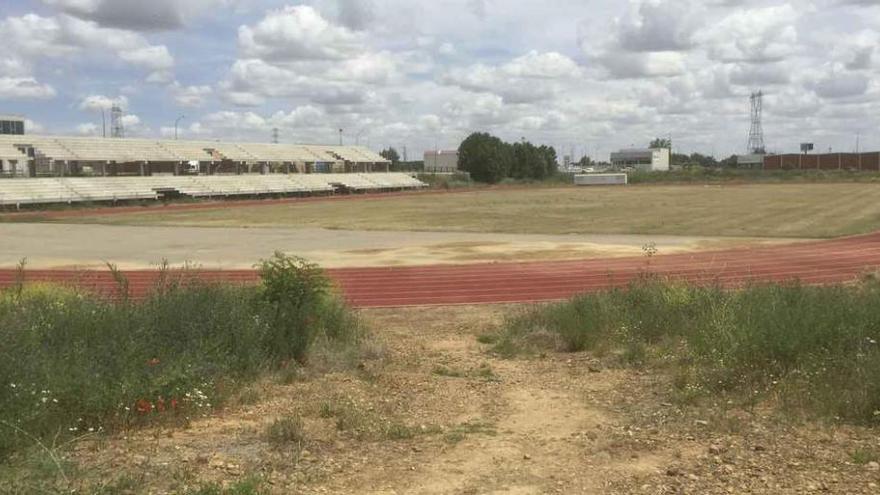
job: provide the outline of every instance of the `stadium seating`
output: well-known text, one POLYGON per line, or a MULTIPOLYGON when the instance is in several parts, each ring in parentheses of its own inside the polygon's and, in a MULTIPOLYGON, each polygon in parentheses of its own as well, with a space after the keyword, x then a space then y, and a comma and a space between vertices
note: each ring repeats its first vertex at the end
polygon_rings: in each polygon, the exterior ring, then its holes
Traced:
POLYGON ((32 179, 0 179, 0 206, 18 206, 32 204, 126 201, 133 200, 157 200, 167 193, 173 192, 190 197, 224 197, 332 193, 342 189, 353 191, 375 191, 413 189, 426 186, 422 182, 402 173, 370 173, 366 174, 296 174, 185 176, 161 175, 142 177, 76 177, 32 179))

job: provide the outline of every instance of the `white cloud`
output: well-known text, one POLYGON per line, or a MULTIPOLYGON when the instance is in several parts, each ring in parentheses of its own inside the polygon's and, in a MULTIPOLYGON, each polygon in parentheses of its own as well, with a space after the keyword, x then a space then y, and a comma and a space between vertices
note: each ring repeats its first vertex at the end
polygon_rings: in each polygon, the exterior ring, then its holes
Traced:
POLYGON ((38 82, 37 80, 31 77, 12 77, 0 76, 0 100, 30 100, 49 99, 56 96, 56 91, 52 86, 38 82))
POLYGON ((239 28, 238 40, 241 53, 246 57, 280 61, 343 59, 358 53, 360 41, 356 34, 345 27, 333 25, 311 6, 300 5, 287 7, 270 13, 253 27, 243 26, 239 28))
POLYGON ((100 130, 96 124, 92 123, 83 123, 76 126, 75 130, 76 130, 77 134, 84 135, 97 135, 101 134, 100 130))
POLYGON ((119 105, 121 109, 126 110, 128 107, 129 102, 127 97, 123 96, 119 96, 114 98, 101 95, 91 95, 82 99, 79 105, 79 110, 90 111, 98 111, 103 110, 108 111, 115 105, 119 105))
POLYGON ((207 98, 213 94, 213 90, 211 86, 204 85, 194 86, 184 86, 175 81, 170 88, 175 101, 179 106, 191 108, 201 107, 205 102, 207 98))
POLYGON ((695 36, 695 40, 706 47, 711 59, 726 62, 743 62, 762 63, 780 61, 793 54, 798 46, 798 35, 795 23, 803 11, 788 3, 770 7, 738 9, 718 22, 706 24, 695 36))
POLYGON ((110 54, 133 66, 154 72, 170 70, 174 65, 174 59, 165 45, 151 45, 143 36, 129 31, 101 27, 96 23, 67 16, 45 17, 34 14, 27 14, 19 17, 8 17, 0 21, 0 36, 7 44, 7 49, 15 56, 29 60, 83 56, 93 57, 98 54, 110 54))

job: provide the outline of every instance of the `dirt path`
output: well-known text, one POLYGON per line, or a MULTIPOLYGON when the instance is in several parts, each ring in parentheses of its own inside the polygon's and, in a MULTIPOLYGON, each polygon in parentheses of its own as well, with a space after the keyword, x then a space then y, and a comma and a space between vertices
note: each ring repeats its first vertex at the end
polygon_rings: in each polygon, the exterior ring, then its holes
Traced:
POLYGON ((792 428, 759 413, 721 408, 681 408, 668 403, 670 384, 664 376, 622 368, 588 355, 551 354, 520 359, 503 359, 487 353, 477 337, 497 326, 514 307, 463 307, 397 310, 371 310, 364 313, 383 349, 351 371, 339 371, 294 381, 263 383, 250 390, 259 399, 194 422, 187 428, 143 430, 104 441, 81 443, 72 457, 86 479, 103 480, 103 485, 136 487, 107 493, 178 493, 191 486, 210 481, 229 484, 255 474, 265 480, 270 494, 535 494, 558 493, 618 494, 641 493, 876 493, 880 474, 851 461, 850 452, 880 452, 880 443, 870 430, 838 427, 792 428), (292 413, 305 419, 306 440, 302 450, 272 447, 263 436, 267 423, 292 413))

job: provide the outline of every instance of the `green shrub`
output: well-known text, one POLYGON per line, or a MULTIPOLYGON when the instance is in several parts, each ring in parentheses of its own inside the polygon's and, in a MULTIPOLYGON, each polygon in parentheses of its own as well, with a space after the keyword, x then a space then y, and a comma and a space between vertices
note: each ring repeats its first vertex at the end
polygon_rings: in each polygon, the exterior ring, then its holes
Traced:
POLYGON ((511 319, 495 348, 503 354, 542 345, 569 352, 617 349, 624 363, 642 365, 654 354, 685 368, 677 370, 677 387, 710 392, 757 392, 782 399, 784 404, 797 409, 864 422, 880 422, 880 284, 870 280, 856 286, 809 287, 796 284, 752 286, 731 292, 714 287, 696 287, 645 278, 624 289, 580 296, 569 302, 535 309, 511 319), (540 336, 551 335, 555 340, 540 336))
POLYGON ((0 292, 0 442, 0 460, 22 446, 32 446, 36 439, 59 441, 84 434, 128 427, 158 420, 183 421, 209 411, 266 371, 288 367, 291 361, 305 361, 312 343, 322 342, 322 350, 340 348, 350 353, 360 342, 362 329, 356 318, 329 294, 326 280, 316 267, 279 255, 263 264, 263 284, 257 287, 229 286, 192 283, 162 283, 143 303, 114 302, 68 289, 48 286, 32 286, 0 292))

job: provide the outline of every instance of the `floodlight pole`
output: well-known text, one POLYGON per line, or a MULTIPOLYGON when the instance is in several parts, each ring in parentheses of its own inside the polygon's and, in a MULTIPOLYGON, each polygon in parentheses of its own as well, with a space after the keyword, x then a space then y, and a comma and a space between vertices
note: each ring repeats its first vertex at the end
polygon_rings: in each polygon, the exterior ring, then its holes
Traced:
POLYGON ((342 146, 343 144, 343 130, 341 127, 339 130, 339 145, 342 146))
POLYGON ((179 123, 181 120, 186 118, 185 115, 180 115, 175 121, 174 127, 175 131, 175 140, 179 139, 178 138, 178 127, 179 123))
POLYGON ((103 138, 106 138, 106 122, 105 111, 102 107, 101 109, 102 119, 102 134, 103 138))

